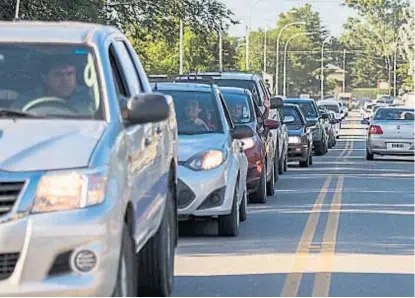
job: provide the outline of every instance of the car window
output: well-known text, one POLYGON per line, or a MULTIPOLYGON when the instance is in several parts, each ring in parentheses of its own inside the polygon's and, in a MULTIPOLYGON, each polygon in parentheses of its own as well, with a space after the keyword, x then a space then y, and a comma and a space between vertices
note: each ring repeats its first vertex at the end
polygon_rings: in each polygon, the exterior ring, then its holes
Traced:
POLYGON ((132 96, 139 94, 141 90, 141 86, 139 77, 134 63, 131 58, 130 54, 123 41, 118 41, 114 43, 119 59, 122 63, 122 68, 125 74, 126 80, 127 80, 131 95, 132 96))
POLYGON ((253 118, 253 113, 250 103, 249 105, 250 98, 245 94, 222 93, 224 99, 228 107, 232 117, 233 122, 236 124, 242 124, 251 122, 253 118))
POLYGON ((385 109, 379 108, 381 109, 378 109, 374 117, 374 120, 394 120, 413 121, 414 119, 414 110, 408 109, 385 109))
POLYGON ((234 128, 234 124, 232 119, 231 112, 229 110, 225 100, 223 97, 223 96, 220 92, 219 94, 220 100, 224 111, 226 120, 230 129, 232 129, 234 128))
POLYGON ((65 44, 67 45, 49 43, 45 44, 0 43, 0 90, 8 90, 12 96, 0 95, 0 108, 13 109, 52 118, 99 119, 104 119, 100 80, 96 65, 96 58, 93 49, 84 45, 65 44))
POLYGON ((260 92, 256 83, 252 80, 242 80, 222 79, 215 79, 215 84, 222 87, 232 87, 241 88, 249 90, 252 94, 253 98, 257 103, 260 106, 264 105, 263 104, 261 100, 263 100, 263 97, 260 97, 260 92))
POLYGON ((329 110, 334 112, 338 113, 340 112, 339 105, 333 104, 323 104, 325 105, 321 105, 323 106, 329 110))
POLYGON ((295 118, 294 122, 288 123, 285 125, 290 126, 300 126, 304 125, 302 118, 298 110, 293 107, 283 107, 283 109, 282 109, 284 117, 289 116, 291 116, 295 118))
POLYGON ((191 135, 209 133, 222 133, 223 129, 220 118, 221 119, 216 101, 211 92, 180 90, 164 90, 159 88, 158 91, 172 96, 174 103, 179 134, 187 134, 191 135))
POLYGON ((303 113, 305 117, 310 118, 316 118, 318 117, 318 113, 313 102, 308 101, 304 101, 302 102, 298 101, 299 102, 293 102, 299 106, 303 113))

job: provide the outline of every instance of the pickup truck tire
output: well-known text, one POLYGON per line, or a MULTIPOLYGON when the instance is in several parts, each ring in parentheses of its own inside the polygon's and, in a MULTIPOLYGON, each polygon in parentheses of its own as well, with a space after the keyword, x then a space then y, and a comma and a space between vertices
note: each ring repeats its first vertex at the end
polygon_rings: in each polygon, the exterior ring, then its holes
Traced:
POLYGON ((273 178, 275 183, 278 182, 279 178, 280 164, 280 158, 279 154, 278 147, 277 148, 274 159, 274 178, 273 178))
POLYGON ((265 204, 267 201, 266 182, 266 164, 264 164, 261 175, 259 184, 255 192, 250 195, 250 202, 254 203, 258 203, 265 204))
POLYGON ((299 166, 302 167, 309 167, 310 165, 310 160, 311 154, 309 154, 307 159, 304 161, 299 161, 299 166))
POLYGON ((322 140, 319 145, 320 146, 317 146, 315 150, 317 155, 320 155, 321 156, 325 154, 325 148, 324 143, 322 140))
POLYGON ((288 159, 287 154, 284 159, 284 171, 287 172, 288 170, 288 159))
POLYGON ((370 161, 374 160, 374 154, 369 152, 370 151, 366 150, 366 160, 370 160, 370 161))
POLYGON ((233 200, 231 213, 229 215, 225 215, 219 216, 218 221, 218 232, 219 236, 232 237, 234 237, 238 235, 239 231, 240 217, 238 203, 238 195, 239 197, 238 184, 240 183, 236 183, 233 200))
POLYGON ((122 235, 122 241, 121 245, 119 261, 116 284, 112 297, 136 297, 137 293, 137 276, 134 265, 136 261, 136 256, 134 250, 134 245, 133 240, 129 234, 127 225, 124 224, 122 235))
POLYGON ((312 165, 313 163, 313 156, 312 152, 310 152, 309 161, 309 165, 312 165))
POLYGON ((174 271, 175 240, 176 232, 176 223, 174 219, 175 211, 171 191, 170 189, 166 201, 166 205, 161 224, 156 234, 150 239, 139 253, 138 260, 138 296, 157 297, 166 297, 170 295, 173 287, 174 271))
POLYGON ((239 209, 240 207, 239 214, 240 218, 240 222, 243 222, 247 220, 247 210, 248 196, 246 186, 245 187, 245 188, 242 200, 239 209))

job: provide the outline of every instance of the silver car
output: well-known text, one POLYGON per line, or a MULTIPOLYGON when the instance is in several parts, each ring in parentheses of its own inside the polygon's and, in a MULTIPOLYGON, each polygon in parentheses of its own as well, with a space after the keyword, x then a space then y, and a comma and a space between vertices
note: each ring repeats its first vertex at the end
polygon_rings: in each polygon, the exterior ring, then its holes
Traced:
POLYGON ((173 288, 174 253, 177 242, 176 190, 177 166, 177 127, 172 99, 163 95, 151 93, 151 88, 138 56, 125 36, 118 30, 110 27, 84 23, 0 22, 0 90, 8 89, 18 96, 0 98, 0 296, 138 296, 168 296, 173 288))
POLYGON ((178 125, 179 141, 178 196, 178 212, 180 220, 190 220, 196 218, 217 218, 219 236, 237 236, 239 229, 239 222, 246 219, 247 192, 246 187, 246 181, 248 162, 243 150, 243 145, 241 140, 252 137, 254 132, 249 126, 235 126, 217 85, 187 83, 154 83, 154 89, 165 94, 171 95, 174 100, 178 125))
POLYGON ((366 143, 366 156, 367 160, 373 160, 375 154, 382 155, 414 155, 414 109, 399 107, 380 107, 376 112, 371 123, 367 120, 362 120, 362 124, 369 124, 366 143))

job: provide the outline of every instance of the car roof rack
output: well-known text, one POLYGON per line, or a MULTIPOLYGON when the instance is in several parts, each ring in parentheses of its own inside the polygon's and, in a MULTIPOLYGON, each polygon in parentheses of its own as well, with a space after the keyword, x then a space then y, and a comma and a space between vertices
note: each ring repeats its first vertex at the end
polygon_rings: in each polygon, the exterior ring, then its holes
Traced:
POLYGON ((217 75, 212 73, 207 74, 205 73, 200 74, 196 72, 193 73, 189 72, 189 73, 181 75, 177 75, 175 79, 175 82, 179 82, 184 83, 182 82, 191 83, 196 83, 203 84, 214 85, 215 83, 214 77, 217 77, 217 75))

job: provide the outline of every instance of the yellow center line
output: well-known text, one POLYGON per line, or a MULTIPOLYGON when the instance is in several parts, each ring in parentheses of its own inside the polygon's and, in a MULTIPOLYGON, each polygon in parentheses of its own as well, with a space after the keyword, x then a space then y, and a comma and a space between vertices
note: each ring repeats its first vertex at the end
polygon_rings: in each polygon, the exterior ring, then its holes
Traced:
POLYGON ((305 265, 308 259, 308 250, 313 238, 316 228, 324 200, 326 196, 332 177, 328 176, 324 182, 320 192, 314 204, 311 212, 309 216, 301 238, 296 250, 294 266, 290 273, 287 275, 285 283, 281 295, 287 297, 293 297, 297 295, 299 287, 302 277, 302 272, 305 265))
POLYGON ((354 144, 353 140, 351 140, 349 148, 348 153, 344 155, 345 158, 350 157, 353 152, 354 144))
POLYGON ((337 181, 335 196, 331 204, 329 216, 327 222, 323 240, 322 248, 319 261, 319 268, 316 273, 313 290, 313 297, 328 297, 329 293, 331 277, 331 272, 333 268, 335 248, 337 234, 340 214, 344 177, 342 174, 337 181))
POLYGON ((346 154, 348 149, 349 149, 350 145, 350 140, 347 140, 346 143, 345 147, 341 153, 338 157, 338 159, 340 159, 346 154))

